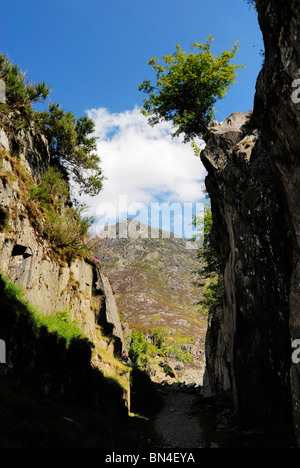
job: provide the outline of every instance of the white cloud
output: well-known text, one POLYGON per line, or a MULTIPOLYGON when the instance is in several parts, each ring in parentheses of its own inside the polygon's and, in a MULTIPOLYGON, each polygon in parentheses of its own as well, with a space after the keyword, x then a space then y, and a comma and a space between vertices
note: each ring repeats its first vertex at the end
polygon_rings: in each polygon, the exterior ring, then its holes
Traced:
POLYGON ((85 198, 85 202, 90 208, 90 213, 96 217, 103 215, 105 210, 107 219, 114 216, 114 209, 121 212, 120 217, 126 216, 126 199, 131 215, 135 208, 155 202, 172 202, 189 203, 198 202, 203 198, 202 183, 205 176, 205 170, 199 159, 195 157, 191 145, 183 144, 180 138, 172 139, 170 133, 172 129, 170 123, 162 123, 151 128, 147 120, 141 113, 137 107, 131 111, 127 111, 120 113, 110 113, 106 108, 94 109, 87 112, 89 117, 94 120, 96 126, 95 133, 99 137, 98 152, 101 158, 101 167, 106 178, 103 190, 96 198, 85 198), (120 196, 123 196, 124 207, 119 209, 120 196))

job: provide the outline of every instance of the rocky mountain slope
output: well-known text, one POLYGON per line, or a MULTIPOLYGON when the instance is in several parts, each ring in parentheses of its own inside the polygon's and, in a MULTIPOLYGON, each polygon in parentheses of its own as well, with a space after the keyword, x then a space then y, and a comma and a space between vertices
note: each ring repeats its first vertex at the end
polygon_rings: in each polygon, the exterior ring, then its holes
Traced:
MULTIPOLYGON (((200 381, 198 373, 202 373, 204 365, 204 347, 207 324, 207 317, 200 313, 198 303, 201 297, 202 290, 198 283, 199 279, 195 273, 199 268, 199 263, 195 250, 190 249, 188 241, 162 231, 152 229, 152 234, 148 226, 131 219, 125 220, 115 226, 110 226, 107 234, 108 238, 99 240, 98 254, 101 261, 102 268, 109 278, 116 296, 116 301, 124 322, 128 324, 127 330, 133 328, 146 331, 159 327, 168 330, 169 334, 182 338, 182 344, 193 356, 195 364, 187 366, 190 371, 190 381, 200 381), (112 238, 115 231, 116 237, 112 238)), ((178 368, 183 368, 177 363, 178 368)))

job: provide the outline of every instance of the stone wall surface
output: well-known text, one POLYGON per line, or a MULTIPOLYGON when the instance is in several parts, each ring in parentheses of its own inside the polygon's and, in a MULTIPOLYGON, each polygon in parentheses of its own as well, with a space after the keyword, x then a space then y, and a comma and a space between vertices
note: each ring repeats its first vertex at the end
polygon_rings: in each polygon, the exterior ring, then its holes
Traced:
POLYGON ((210 324, 207 340, 207 369, 211 385, 215 390, 228 392, 233 397, 237 414, 243 423, 257 422, 284 421, 288 424, 294 424, 296 436, 300 443, 300 365, 293 364, 291 342, 300 336, 299 306, 300 302, 300 264, 299 260, 300 234, 300 153, 299 134, 300 114, 299 93, 295 87, 300 76, 300 4, 298 0, 284 1, 256 0, 256 6, 265 44, 265 61, 257 82, 254 111, 252 115, 236 113, 220 124, 214 122, 207 136, 207 145, 201 156, 208 172, 206 184, 211 199, 214 223, 213 237, 218 248, 221 260, 225 286, 224 303, 210 324))
MULTIPOLYGON (((0 164, 0 206, 8 215, 8 226, 4 229, 0 229, 0 272, 21 287, 28 302, 40 313, 48 315, 67 310, 82 329, 86 337, 93 345, 91 365, 107 376, 116 377, 123 383, 124 398, 128 407, 130 399, 130 385, 129 372, 113 357, 120 357, 125 343, 119 316, 109 281, 103 275, 95 261, 78 257, 68 261, 55 252, 47 239, 43 238, 33 222, 24 203, 24 193, 29 187, 24 185, 16 172, 16 167, 21 166, 27 175, 29 183, 36 184, 49 164, 49 157, 47 143, 43 136, 30 130, 17 137, 22 144, 14 154, 14 142, 1 129, 0 138, 1 159, 0 164), (103 332, 101 325, 104 321, 111 323, 111 329, 109 335, 103 332), (14 165, 14 158, 17 158, 18 166, 14 165)), ((9 367, 15 367, 13 355, 8 349, 9 367)), ((34 213, 39 217, 38 222, 43 223, 42 213, 34 213)))
POLYGON ((206 183, 211 198, 214 217, 214 225, 213 236, 221 257, 224 282, 224 306, 214 317, 210 325, 206 342, 208 369, 213 388, 227 392, 233 395, 237 413, 242 422, 263 421, 289 411, 289 368, 288 289, 290 274, 290 267, 286 257, 286 250, 288 243, 284 218, 284 211, 263 150, 261 146, 259 132, 249 126, 247 114, 235 113, 221 124, 214 124, 210 130, 210 137, 206 147, 202 154, 202 159, 209 173, 206 183))

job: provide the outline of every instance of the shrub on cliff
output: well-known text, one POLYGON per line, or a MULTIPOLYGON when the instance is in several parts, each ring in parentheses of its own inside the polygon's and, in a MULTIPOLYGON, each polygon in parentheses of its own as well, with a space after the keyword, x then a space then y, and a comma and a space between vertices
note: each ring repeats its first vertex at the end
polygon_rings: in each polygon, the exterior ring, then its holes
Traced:
POLYGON ((131 341, 129 348, 129 356, 132 362, 138 366, 141 370, 145 370, 146 366, 149 361, 149 343, 145 339, 143 333, 132 330, 131 341))
POLYGON ((173 136, 177 136, 183 133, 185 142, 189 141, 196 137, 205 135, 208 125, 212 121, 214 113, 214 105, 216 101, 225 97, 227 91, 235 82, 237 70, 243 66, 231 64, 238 51, 238 42, 231 51, 225 51, 215 58, 211 51, 212 39, 211 35, 204 44, 196 43, 191 45, 197 52, 185 53, 178 44, 174 54, 163 56, 163 65, 159 64, 158 58, 152 58, 148 63, 154 70, 156 74, 156 83, 152 84, 150 80, 144 80, 139 89, 150 96, 144 102, 143 113, 149 117, 149 124, 154 125, 162 121, 171 121, 176 129, 173 136))
POLYGON ((30 191, 33 198, 39 201, 42 207, 47 207, 51 206, 57 211, 61 212, 63 206, 66 200, 69 196, 69 187, 66 181, 63 177, 61 173, 57 168, 50 166, 47 172, 42 175, 40 183, 37 186, 36 184, 32 186, 30 191))
POLYGON ((72 175, 73 180, 78 184, 83 192, 92 195, 96 195, 101 191, 102 187, 103 176, 100 167, 100 159, 96 153, 96 137, 90 136, 94 131, 95 126, 93 121, 84 115, 77 120, 71 112, 66 112, 60 108, 60 104, 51 104, 48 111, 41 112, 38 117, 42 129, 48 138, 50 151, 52 162, 60 165, 68 174, 72 175))
POLYGON ((39 210, 43 211, 43 216, 44 222, 37 226, 41 234, 49 240, 55 249, 60 251, 63 257, 68 258, 78 254, 88 256, 89 252, 88 245, 90 238, 88 231, 94 220, 92 217, 83 216, 84 207, 76 207, 70 206, 69 199, 69 186, 62 174, 57 168, 50 166, 48 171, 44 173, 39 184, 32 186, 30 190, 31 202, 35 202, 39 210))

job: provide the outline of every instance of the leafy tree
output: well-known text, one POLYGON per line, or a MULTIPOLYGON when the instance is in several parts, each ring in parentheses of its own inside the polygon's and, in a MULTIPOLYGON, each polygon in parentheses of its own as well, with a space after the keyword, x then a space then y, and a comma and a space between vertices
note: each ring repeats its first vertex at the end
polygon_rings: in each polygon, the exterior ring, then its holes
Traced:
POLYGON ((34 103, 44 101, 49 95, 51 91, 46 85, 45 82, 34 84, 26 80, 26 74, 22 72, 18 66, 11 63, 2 53, 0 56, 0 78, 5 82, 6 88, 6 102, 9 107, 18 107, 19 111, 23 107, 27 109, 34 103))
POLYGON ((93 195, 98 194, 102 188, 103 176, 99 166, 100 160, 96 152, 96 138, 91 136, 94 131, 94 122, 85 116, 76 119, 71 112, 66 112, 57 104, 51 104, 48 111, 39 112, 33 109, 33 105, 46 100, 51 91, 44 82, 34 84, 26 80, 26 74, 20 70, 19 66, 12 64, 4 55, 0 55, 0 79, 4 81, 5 85, 6 102, 0 105, 0 115, 3 126, 14 133, 21 129, 34 123, 40 125, 41 130, 48 137, 53 165, 60 168, 63 173, 71 174, 84 192, 93 195))
POLYGON ((7 129, 13 128, 15 130, 22 128, 28 124, 34 117, 34 112, 31 106, 35 103, 42 102, 49 96, 51 90, 46 86, 45 82, 35 84, 26 80, 26 74, 20 70, 19 66, 11 63, 4 55, 0 54, 0 79, 5 83, 5 103, 0 103, 0 116, 7 129))
POLYGON ((152 330, 152 341, 155 347, 157 348, 158 354, 165 356, 167 352, 167 339, 169 334, 167 330, 161 327, 157 327, 152 330))
POLYGON ((70 112, 66 112, 60 108, 60 104, 50 104, 49 110, 40 113, 39 119, 44 131, 48 138, 52 161, 57 163, 65 169, 68 173, 73 175, 75 182, 79 184, 83 192, 92 195, 96 195, 101 191, 103 178, 101 169, 99 168, 100 159, 96 153, 96 137, 89 136, 93 133, 95 127, 94 122, 85 116, 81 117, 76 120, 75 116, 70 112))
POLYGON ((204 136, 207 131, 207 127, 214 117, 214 105, 216 101, 225 97, 227 91, 234 84, 238 69, 244 67, 230 63, 235 57, 238 51, 238 41, 231 51, 225 51, 216 57, 212 54, 211 49, 213 39, 211 35, 204 44, 192 43, 192 49, 197 51, 187 54, 177 43, 175 54, 162 56, 162 65, 157 58, 152 58, 148 63, 154 70, 156 74, 156 84, 152 84, 150 80, 144 80, 138 89, 149 95, 149 99, 145 99, 142 111, 149 119, 149 124, 154 125, 162 121, 171 121, 176 128, 172 136, 177 136, 183 133, 185 142, 189 141, 198 136, 204 136))

